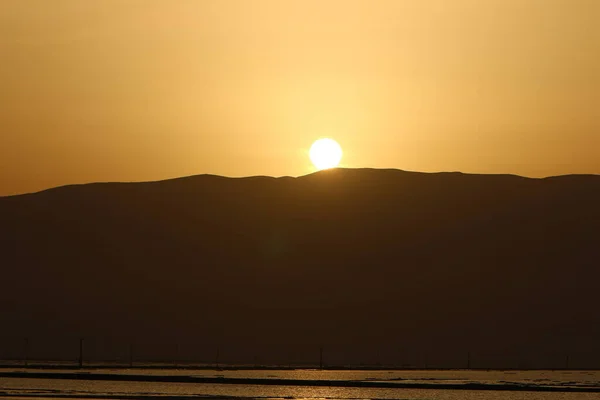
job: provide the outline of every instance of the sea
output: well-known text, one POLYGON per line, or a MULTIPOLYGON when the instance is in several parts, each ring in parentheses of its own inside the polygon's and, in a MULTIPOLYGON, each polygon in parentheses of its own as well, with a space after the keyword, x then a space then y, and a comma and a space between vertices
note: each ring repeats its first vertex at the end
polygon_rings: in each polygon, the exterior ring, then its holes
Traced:
POLYGON ((10 367, 0 369, 0 397, 8 399, 185 399, 365 399, 408 399, 473 400, 477 399, 504 400, 551 400, 600 399, 600 371, 587 371, 565 370, 556 371, 438 370, 370 370, 270 369, 234 369, 222 370, 216 369, 140 368, 64 369, 40 370, 10 367), (181 382, 168 382, 169 378, 181 382))

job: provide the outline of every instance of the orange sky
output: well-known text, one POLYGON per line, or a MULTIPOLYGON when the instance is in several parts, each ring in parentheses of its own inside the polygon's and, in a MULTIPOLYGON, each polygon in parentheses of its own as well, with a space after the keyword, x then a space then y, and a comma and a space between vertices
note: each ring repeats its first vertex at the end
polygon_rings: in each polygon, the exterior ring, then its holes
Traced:
POLYGON ((312 142, 323 135, 338 139, 345 152, 343 167, 387 167, 421 171, 455 171, 543 176, 572 173, 600 173, 600 0, 213 0, 102 0, 2 0, 0 4, 0 195, 28 192, 70 183, 152 180, 203 173, 237 176, 254 175, 302 175, 313 171, 307 153, 312 142))

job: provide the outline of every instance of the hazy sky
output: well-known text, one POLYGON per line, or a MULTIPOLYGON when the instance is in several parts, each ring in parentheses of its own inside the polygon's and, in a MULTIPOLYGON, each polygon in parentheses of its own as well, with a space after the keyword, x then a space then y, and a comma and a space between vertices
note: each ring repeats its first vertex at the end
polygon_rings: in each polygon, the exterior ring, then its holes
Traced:
POLYGON ((600 0, 213 0, 130 0, 0 0, 0 195, 32 191, 68 183, 151 180, 203 173, 237 176, 254 175, 302 175, 313 171, 307 153, 312 141, 326 135, 339 141, 345 152, 343 167, 387 167, 423 171, 455 171, 542 176, 571 173, 600 173, 600 0))

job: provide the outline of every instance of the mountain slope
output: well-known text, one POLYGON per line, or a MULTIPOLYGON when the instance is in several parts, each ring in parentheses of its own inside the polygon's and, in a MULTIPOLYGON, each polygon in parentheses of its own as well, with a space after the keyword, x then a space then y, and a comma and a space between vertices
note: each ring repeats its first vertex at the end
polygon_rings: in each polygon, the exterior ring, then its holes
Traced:
MULTIPOLYGON (((155 356, 159 350, 176 340, 184 344, 188 356, 211 361, 215 348, 221 346, 224 360, 247 362, 258 354, 264 362, 314 361, 317 346, 326 346, 329 363, 377 362, 423 364, 463 366, 466 352, 471 351, 479 365, 514 366, 518 363, 545 366, 561 366, 566 353, 579 366, 599 365, 600 317, 597 312, 600 250, 600 176, 564 176, 537 180, 505 175, 428 174, 391 170, 360 170, 336 169, 297 178, 254 177, 233 179, 207 175, 150 183, 69 186, 29 195, 0 198, 0 257, 2 278, 0 300, 6 348, 19 336, 37 337, 39 354, 56 357, 73 352, 73 344, 53 345, 61 339, 84 336, 92 342, 140 343, 140 356, 155 356)), ((90 354, 99 357, 119 349, 96 351, 90 343, 90 354)))

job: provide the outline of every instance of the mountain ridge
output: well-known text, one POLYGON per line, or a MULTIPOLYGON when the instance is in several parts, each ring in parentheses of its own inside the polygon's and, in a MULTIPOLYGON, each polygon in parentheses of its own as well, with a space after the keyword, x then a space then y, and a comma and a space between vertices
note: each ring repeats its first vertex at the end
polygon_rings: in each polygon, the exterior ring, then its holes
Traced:
POLYGON ((267 361, 300 360, 320 345, 326 345, 329 362, 339 364, 380 362, 420 364, 429 352, 429 365, 462 366, 467 350, 477 354, 479 366, 515 366, 519 362, 535 366, 561 366, 567 352, 573 366, 598 366, 600 321, 594 308, 600 299, 595 286, 599 280, 600 176, 570 176, 548 179, 445 173, 424 174, 393 170, 353 170, 335 169, 296 178, 230 178, 208 175, 145 183, 69 186, 29 195, 0 198, 0 312, 5 326, 0 336, 0 354, 12 352, 9 337, 35 337, 49 341, 35 351, 56 359, 74 350, 60 338, 87 337, 90 357, 108 356, 123 350, 94 348, 92 338, 124 343, 135 340, 141 357, 151 357, 178 337, 191 359, 212 359, 216 345, 228 349, 222 356, 236 362, 250 361, 257 353, 267 361))
POLYGON ((14 197, 31 195, 66 188, 92 186, 95 185, 120 185, 151 184, 180 181, 185 181, 201 179, 218 179, 241 180, 266 179, 275 180, 304 179, 336 171, 358 173, 386 172, 429 175, 447 175, 470 176, 479 177, 483 176, 492 177, 509 177, 533 180, 543 180, 562 179, 580 177, 600 177, 600 174, 571 174, 557 175, 542 177, 529 177, 516 174, 503 174, 467 173, 459 171, 448 171, 428 172, 414 171, 391 168, 346 168, 344 167, 318 171, 304 175, 298 176, 279 176, 257 175, 236 177, 214 174, 200 174, 156 180, 144 181, 104 181, 61 185, 44 189, 38 191, 0 196, 0 198, 14 197))

